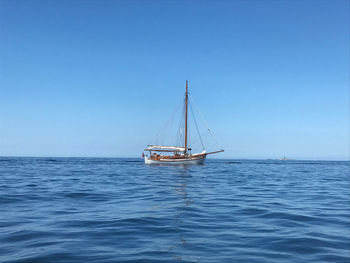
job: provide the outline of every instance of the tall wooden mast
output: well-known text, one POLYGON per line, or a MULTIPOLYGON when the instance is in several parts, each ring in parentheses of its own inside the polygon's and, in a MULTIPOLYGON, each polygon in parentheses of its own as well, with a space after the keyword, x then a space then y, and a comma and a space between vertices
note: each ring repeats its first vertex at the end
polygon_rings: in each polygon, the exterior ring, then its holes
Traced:
POLYGON ((186 80, 186 85, 185 102, 185 155, 187 152, 187 136, 188 116, 187 118, 188 114, 188 80, 186 80))

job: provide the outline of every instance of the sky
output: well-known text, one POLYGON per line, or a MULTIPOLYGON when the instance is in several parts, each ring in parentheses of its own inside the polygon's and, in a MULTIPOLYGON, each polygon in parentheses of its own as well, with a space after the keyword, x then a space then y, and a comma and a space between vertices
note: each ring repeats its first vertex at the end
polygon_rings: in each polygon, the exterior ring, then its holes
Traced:
POLYGON ((183 98, 186 80, 188 80, 191 95, 225 152, 214 157, 219 158, 245 158, 258 159, 287 157, 294 159, 331 160, 349 160, 349 0, 289 1, 278 0, 216 1, 164 1, 62 0, 36 1, 0 0, 0 156, 123 157, 139 157, 146 146, 164 125, 183 98))

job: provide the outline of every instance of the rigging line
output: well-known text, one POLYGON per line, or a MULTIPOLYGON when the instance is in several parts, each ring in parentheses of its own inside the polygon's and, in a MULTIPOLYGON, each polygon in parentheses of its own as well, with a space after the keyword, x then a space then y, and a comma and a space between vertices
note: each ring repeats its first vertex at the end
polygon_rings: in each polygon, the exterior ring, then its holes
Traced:
POLYGON ((190 148, 191 144, 191 131, 190 126, 188 121, 187 127, 188 125, 188 129, 187 133, 188 131, 188 136, 187 149, 190 148))
POLYGON ((184 121, 182 117, 184 115, 185 111, 185 107, 183 104, 182 110, 179 121, 178 125, 177 134, 177 139, 176 144, 180 146, 181 145, 182 145, 183 130, 182 127, 184 125, 183 123, 184 121))
POLYGON ((161 136, 162 131, 164 133, 165 129, 167 129, 167 128, 172 121, 175 115, 178 111, 182 103, 179 103, 172 114, 169 118, 166 123, 153 138, 152 141, 153 143, 153 141, 157 141, 161 139, 163 139, 158 137, 164 137, 164 135, 163 133, 163 136, 161 136))
MULTIPOLYGON (((206 141, 207 136, 211 135, 209 133, 205 133, 207 134, 202 135, 202 138, 203 142, 206 141)), ((193 144, 197 144, 199 142, 199 138, 196 138, 194 142, 193 143, 193 144)))
POLYGON ((183 96, 182 104, 183 102, 183 104, 181 116, 180 118, 178 131, 179 135, 179 145, 184 145, 185 135, 185 123, 186 105, 186 92, 183 96))
POLYGON ((183 145, 183 141, 184 137, 183 134, 184 128, 183 130, 184 123, 184 119, 181 117, 184 115, 185 111, 185 107, 183 105, 183 107, 180 118, 179 120, 177 134, 178 132, 177 141, 177 145, 181 146, 183 145))
POLYGON ((202 119, 204 123, 205 124, 208 131, 212 137, 219 148, 222 148, 220 144, 218 142, 214 135, 212 133, 206 120, 195 103, 192 97, 190 95, 189 97, 191 102, 195 107, 202 119))
POLYGON ((190 102, 189 104, 190 108, 193 118, 196 128, 198 134, 203 150, 205 150, 204 144, 203 143, 202 138, 200 134, 196 119, 194 114, 192 104, 190 99, 189 103, 190 102))
MULTIPOLYGON (((191 131, 192 123, 190 122, 190 118, 188 115, 188 125, 187 123, 188 129, 188 144, 187 148, 192 148, 193 144, 192 143, 193 136, 191 135, 193 135, 191 131)), ((188 100, 188 102, 188 107, 190 104, 188 100)), ((188 108, 190 108, 189 106, 188 108)))

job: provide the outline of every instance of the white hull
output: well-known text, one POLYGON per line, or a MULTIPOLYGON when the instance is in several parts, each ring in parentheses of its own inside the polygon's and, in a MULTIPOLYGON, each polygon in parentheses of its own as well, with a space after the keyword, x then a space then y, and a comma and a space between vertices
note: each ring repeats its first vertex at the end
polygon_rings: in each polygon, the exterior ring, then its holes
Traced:
POLYGON ((165 164, 174 165, 172 164, 179 165, 186 165, 199 164, 203 164, 205 160, 206 156, 206 155, 198 157, 194 157, 187 159, 167 159, 153 160, 148 158, 150 157, 145 157, 144 156, 145 164, 165 164))

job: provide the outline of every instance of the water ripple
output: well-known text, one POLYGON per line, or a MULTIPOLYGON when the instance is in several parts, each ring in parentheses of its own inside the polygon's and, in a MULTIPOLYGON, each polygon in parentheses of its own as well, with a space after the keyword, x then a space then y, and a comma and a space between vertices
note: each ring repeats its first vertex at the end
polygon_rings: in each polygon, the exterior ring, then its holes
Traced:
POLYGON ((205 165, 185 167, 147 166, 139 159, 95 158, 0 158, 0 262, 170 262, 350 262, 350 190, 349 162, 286 161, 264 160, 209 160, 205 165))

